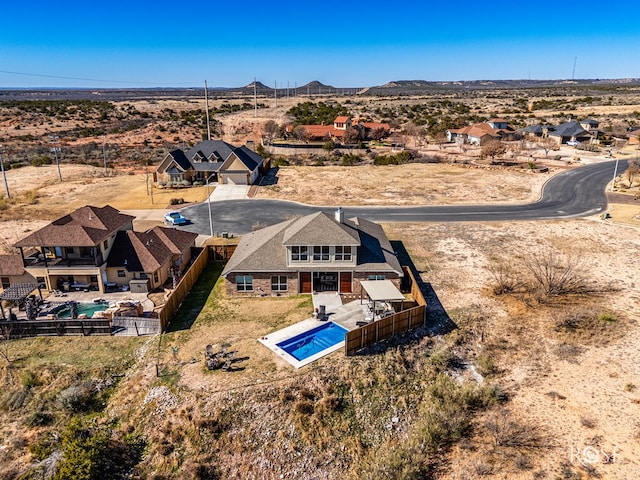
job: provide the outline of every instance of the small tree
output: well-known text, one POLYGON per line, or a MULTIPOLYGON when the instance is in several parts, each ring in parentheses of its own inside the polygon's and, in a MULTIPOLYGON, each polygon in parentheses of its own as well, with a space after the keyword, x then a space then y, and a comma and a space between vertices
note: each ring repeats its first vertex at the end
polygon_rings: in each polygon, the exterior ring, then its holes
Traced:
POLYGON ((549 137, 547 137, 537 142, 538 146, 544 150, 545 154, 545 159, 548 155, 549 151, 557 149, 557 145, 556 141, 549 137))
POLYGON ((480 156, 482 158, 489 158, 493 163, 495 157, 503 155, 506 151, 506 147, 501 141, 491 140, 481 147, 480 156))
POLYGON ((359 135, 358 131, 354 128, 350 128, 346 129, 342 137, 342 143, 345 144, 351 144, 357 142, 359 135))
POLYGON ((309 133, 303 125, 298 125, 293 129, 292 133, 293 135, 298 141, 303 142, 307 142, 311 137, 310 133, 309 133))
POLYGON ((273 120, 268 120, 264 125, 263 127, 265 135, 266 138, 269 143, 272 142, 276 135, 279 130, 279 127, 277 123, 273 120))
POLYGON ((632 187, 635 179, 640 173, 640 160, 636 158, 629 161, 629 165, 625 174, 629 183, 629 188, 632 187))

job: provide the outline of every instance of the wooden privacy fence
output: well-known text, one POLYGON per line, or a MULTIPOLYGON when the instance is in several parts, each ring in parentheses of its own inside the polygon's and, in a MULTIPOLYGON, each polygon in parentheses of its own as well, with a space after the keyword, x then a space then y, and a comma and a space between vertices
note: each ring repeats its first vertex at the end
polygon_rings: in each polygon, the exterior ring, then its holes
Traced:
POLYGON ((391 337, 422 326, 426 322, 427 307, 427 303, 419 283, 413 274, 410 268, 405 266, 403 269, 406 279, 412 283, 407 287, 418 306, 408 309, 375 321, 348 332, 345 336, 345 355, 349 356, 362 349, 391 337))
POLYGON ((161 331, 164 332, 181 304, 186 296, 190 291, 209 261, 209 248, 203 248, 190 267, 181 278, 176 287, 167 298, 162 308, 158 312, 158 316, 160 320, 161 331))
POLYGON ((17 338, 38 336, 89 335, 111 335, 111 321, 108 319, 59 319, 55 320, 15 321, 0 321, 0 330, 3 338, 17 338))
POLYGON ((426 306, 420 305, 378 320, 348 332, 345 336, 345 355, 349 356, 362 349, 384 340, 400 334, 423 325, 425 321, 426 306))

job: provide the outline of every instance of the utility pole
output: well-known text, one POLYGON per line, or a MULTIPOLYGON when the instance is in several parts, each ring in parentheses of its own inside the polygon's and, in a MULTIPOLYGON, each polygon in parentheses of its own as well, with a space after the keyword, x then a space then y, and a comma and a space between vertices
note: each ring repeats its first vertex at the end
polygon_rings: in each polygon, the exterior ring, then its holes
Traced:
POLYGON ((277 81, 274 81, 274 89, 275 107, 277 108, 278 105, 277 100, 277 81))
POLYGON ((207 82, 205 79, 204 83, 205 103, 206 114, 207 134, 207 140, 211 140, 210 120, 209 115, 208 93, 207 90, 207 82))
POLYGON ((5 171, 4 166, 4 162, 2 158, 2 147, 0 144, 0 167, 3 177, 5 188, 7 199, 10 199, 11 197, 5 171))
POLYGON ((55 157, 57 168, 60 183, 61 181, 62 183, 62 178, 60 166, 58 156, 59 151, 60 153, 60 149, 58 146, 58 136, 56 135, 49 135, 49 137, 53 146, 51 151, 53 152, 55 157))
POLYGON ((102 137, 103 143, 102 147, 103 153, 104 172, 106 177, 107 171, 107 166, 106 147, 106 137, 103 133, 102 137))

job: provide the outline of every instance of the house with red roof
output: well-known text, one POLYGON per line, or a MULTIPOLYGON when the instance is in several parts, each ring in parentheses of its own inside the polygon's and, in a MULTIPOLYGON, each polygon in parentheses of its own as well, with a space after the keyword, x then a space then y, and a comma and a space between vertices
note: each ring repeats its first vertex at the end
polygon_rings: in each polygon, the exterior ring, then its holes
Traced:
POLYGON ((469 125, 459 129, 449 129, 446 133, 448 142, 463 143, 467 143, 473 145, 483 145, 490 141, 513 140, 518 139, 518 132, 513 128, 503 118, 494 118, 485 122, 469 125))
MULTIPOLYGON (((339 116, 334 119, 333 125, 301 125, 306 130, 309 141, 325 141, 332 140, 340 142, 347 131, 354 129, 354 136, 360 141, 365 141, 374 138, 378 139, 383 138, 389 134, 391 129, 389 123, 366 122, 346 116, 339 116)), ((287 130, 292 131, 292 126, 287 130)))

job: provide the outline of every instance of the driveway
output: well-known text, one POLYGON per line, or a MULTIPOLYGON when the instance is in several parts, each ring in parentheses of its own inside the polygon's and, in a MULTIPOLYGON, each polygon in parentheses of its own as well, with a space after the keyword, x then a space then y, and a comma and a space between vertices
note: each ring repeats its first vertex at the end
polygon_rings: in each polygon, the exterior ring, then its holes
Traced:
POLYGON ((214 189, 210 196, 210 202, 218 201, 222 201, 244 199, 248 198, 248 194, 250 186, 246 185, 224 184, 217 184, 214 189))

